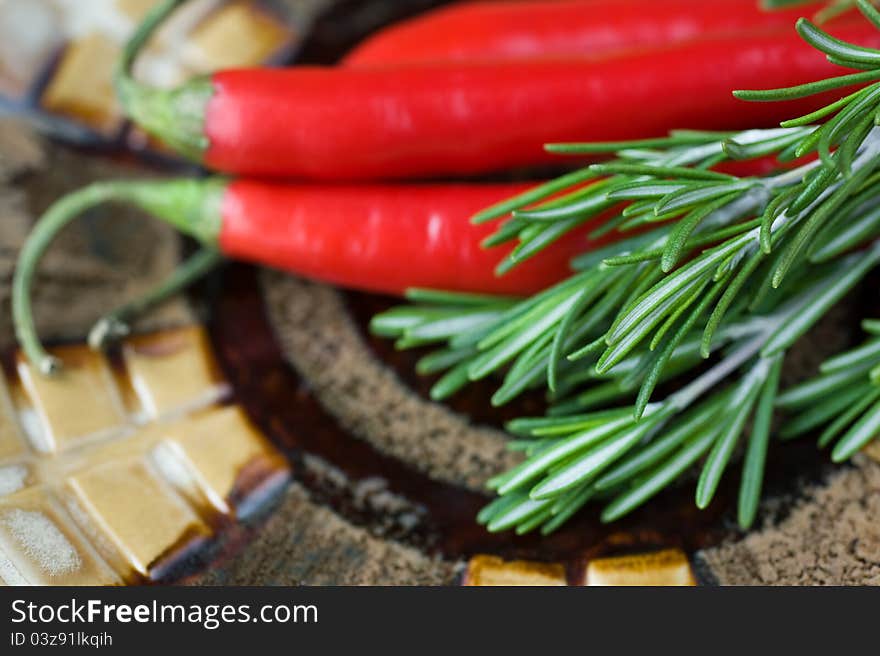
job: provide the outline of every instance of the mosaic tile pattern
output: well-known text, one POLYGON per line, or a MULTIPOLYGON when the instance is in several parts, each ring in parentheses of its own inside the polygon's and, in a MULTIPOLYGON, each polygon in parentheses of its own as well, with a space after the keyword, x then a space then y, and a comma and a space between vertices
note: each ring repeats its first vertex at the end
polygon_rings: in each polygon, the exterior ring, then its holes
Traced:
POLYGON ((477 555, 470 560, 463 581, 464 586, 567 586, 565 568, 562 564, 552 563, 541 563, 526 561, 505 561, 499 557, 487 555, 477 555))
MULTIPOLYGON (((124 43, 147 12, 162 0, 0 0, 0 109, 6 107, 45 117, 49 129, 76 139, 114 141, 126 136, 131 146, 141 147, 148 144, 143 134, 136 131, 129 133, 113 92, 112 74, 124 43)), ((194 76, 229 67, 245 67, 280 61, 290 55, 307 20, 306 12, 292 9, 286 0, 192 0, 173 15, 139 59, 136 72, 142 81, 161 87, 174 86, 194 76)))
POLYGON ((498 557, 485 555, 474 556, 469 562, 462 583, 467 586, 562 586, 566 585, 589 586, 695 586, 696 581, 687 556, 679 549, 667 549, 661 551, 620 556, 590 559, 577 570, 582 571, 572 580, 566 576, 566 567, 559 563, 541 563, 525 561, 505 561, 498 557))
POLYGON ((108 358, 83 346, 69 346, 53 350, 65 363, 63 374, 51 379, 39 376, 20 358, 0 381, 0 582, 7 584, 115 584, 165 578, 182 559, 215 543, 220 537, 217 528, 255 512, 289 479, 286 461, 251 424, 238 406, 227 403, 228 389, 219 374, 204 332, 196 326, 131 338, 122 347, 118 357, 108 358))

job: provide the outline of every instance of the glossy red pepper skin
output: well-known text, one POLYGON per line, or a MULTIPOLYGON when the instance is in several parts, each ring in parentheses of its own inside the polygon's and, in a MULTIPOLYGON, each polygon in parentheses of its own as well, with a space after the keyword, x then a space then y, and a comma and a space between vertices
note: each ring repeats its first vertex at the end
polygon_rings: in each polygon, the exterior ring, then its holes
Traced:
POLYGON ((449 61, 467 61, 581 55, 604 56, 630 49, 654 49, 689 40, 777 28, 791 28, 799 17, 813 15, 824 3, 815 3, 771 11, 761 10, 759 0, 556 0, 543 0, 460 2, 438 8, 381 30, 361 43, 342 60, 344 66, 378 66, 449 61))
POLYGON ((479 242, 495 230, 495 224, 472 226, 469 218, 481 209, 519 193, 530 186, 522 184, 363 186, 297 185, 241 180, 230 183, 225 192, 221 208, 222 224, 218 242, 222 252, 233 258, 264 264, 311 278, 365 291, 400 294, 409 287, 424 287, 457 291, 521 295, 534 293, 571 274, 569 263, 574 256, 592 248, 586 236, 587 228, 574 232, 502 277, 495 276, 494 268, 513 246, 483 249, 479 242))
MULTIPOLYGON (((575 59, 438 65, 380 69, 333 69, 311 68, 242 70, 216 73, 203 124, 207 145, 202 161, 213 169, 238 174, 344 180, 478 174, 551 161, 542 145, 555 142, 633 139, 662 135, 675 128, 734 129, 767 126, 811 110, 840 95, 835 93, 786 102, 748 103, 732 98, 732 89, 784 87, 845 73, 804 42, 793 31, 692 42, 649 53, 637 53, 606 60, 575 59)), ((867 20, 839 25, 833 34, 852 42, 873 47, 880 46, 880 34, 867 20)))

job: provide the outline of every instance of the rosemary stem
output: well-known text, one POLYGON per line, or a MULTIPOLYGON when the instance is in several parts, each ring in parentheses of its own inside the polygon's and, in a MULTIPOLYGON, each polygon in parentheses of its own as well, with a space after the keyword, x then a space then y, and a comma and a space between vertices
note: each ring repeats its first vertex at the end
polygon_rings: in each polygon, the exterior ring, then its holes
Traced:
MULTIPOLYGON (((772 331, 768 329, 759 333, 750 340, 743 344, 717 365, 699 377, 670 397, 669 404, 678 411, 683 410, 690 406, 693 402, 726 378, 760 352, 772 331)), ((772 322, 774 330, 777 322, 772 322)))

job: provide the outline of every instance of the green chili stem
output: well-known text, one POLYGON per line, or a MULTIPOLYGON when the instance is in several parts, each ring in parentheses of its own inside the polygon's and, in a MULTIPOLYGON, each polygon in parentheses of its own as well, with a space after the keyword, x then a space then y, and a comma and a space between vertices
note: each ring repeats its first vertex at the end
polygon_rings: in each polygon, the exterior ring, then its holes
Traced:
POLYGON ((137 82, 133 76, 133 66, 138 56, 161 24, 180 6, 188 0, 167 0, 151 11, 139 26, 125 47, 115 72, 116 93, 128 117, 149 133, 192 160, 199 162, 209 144, 204 132, 204 126, 207 103, 215 92, 210 77, 196 77, 180 87, 172 90, 158 89, 137 82))
POLYGON ((166 181, 119 181, 96 183, 61 198, 47 210, 31 231, 21 250, 13 281, 12 296, 13 321, 17 338, 27 358, 41 372, 48 375, 59 370, 61 363, 45 351, 38 337, 32 312, 31 289, 37 268, 46 251, 60 231, 85 211, 106 202, 128 202, 148 212, 170 224, 209 247, 216 246, 222 222, 220 207, 226 184, 223 180, 184 180, 166 181))
POLYGON ((88 342, 92 349, 99 350, 105 347, 110 342, 127 336, 130 332, 129 322, 150 309, 172 298, 207 274, 222 262, 223 256, 215 249, 203 248, 182 263, 170 276, 142 295, 108 313, 96 322, 89 333, 88 342))

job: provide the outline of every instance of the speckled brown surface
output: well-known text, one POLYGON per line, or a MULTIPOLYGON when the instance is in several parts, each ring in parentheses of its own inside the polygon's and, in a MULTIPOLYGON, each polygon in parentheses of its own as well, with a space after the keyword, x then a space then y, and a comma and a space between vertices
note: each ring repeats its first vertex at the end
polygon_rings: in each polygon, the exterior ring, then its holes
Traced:
POLYGON ((443 406, 421 399, 365 348, 359 332, 336 292, 329 287, 308 283, 279 273, 267 272, 264 278, 267 310, 285 353, 291 362, 309 382, 321 403, 353 434, 368 441, 375 447, 440 480, 478 490, 487 478, 516 463, 515 455, 505 450, 506 438, 500 431, 473 426, 466 418, 458 416, 443 406))
POLYGON ((227 562, 221 563, 199 580, 200 585, 217 585, 250 583, 264 585, 433 585, 452 584, 462 565, 426 555, 415 549, 393 541, 376 537, 364 528, 349 523, 328 509, 313 502, 308 491, 294 483, 254 540, 244 551, 227 562))
POLYGON ((718 583, 726 585, 880 585, 880 464, 864 456, 858 456, 853 465, 830 472, 825 484, 811 487, 803 500, 796 504, 784 518, 753 532, 745 538, 703 551, 698 556, 708 567, 718 583))

